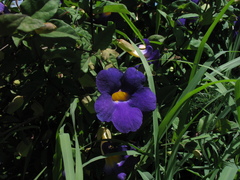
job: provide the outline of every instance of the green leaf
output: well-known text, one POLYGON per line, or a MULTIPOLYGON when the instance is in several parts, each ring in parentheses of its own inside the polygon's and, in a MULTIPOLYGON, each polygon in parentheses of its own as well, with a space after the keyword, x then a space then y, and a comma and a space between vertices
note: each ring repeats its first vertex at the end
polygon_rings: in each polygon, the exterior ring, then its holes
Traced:
POLYGON ((57 27, 57 29, 56 30, 49 33, 44 34, 40 34, 41 37, 54 38, 68 38, 76 40, 79 40, 80 39, 78 35, 74 29, 68 24, 61 20, 53 19, 50 21, 48 21, 56 25, 57 27))
POLYGON ((218 180, 233 180, 235 176, 238 171, 239 168, 238 168, 234 162, 228 162, 230 163, 225 163, 226 166, 224 167, 218 178, 218 180))
MULTIPOLYGON (((188 47, 187 48, 187 49, 192 50, 197 50, 201 43, 201 40, 199 39, 192 39, 190 42, 188 47)), ((205 45, 204 43, 204 48, 203 50, 210 58, 214 53, 211 47, 206 43, 205 45)))
POLYGON ((77 59, 79 59, 74 51, 70 49, 52 49, 54 50, 50 50, 44 53, 43 58, 46 59, 52 59, 59 58, 63 59, 67 61, 75 62, 79 60, 77 59))
POLYGON ((26 16, 20 24, 18 28, 16 29, 26 32, 30 32, 43 26, 45 25, 40 21, 41 20, 30 18, 32 17, 26 16))
POLYGON ((34 19, 28 16, 20 14, 5 14, 0 16, 0 36, 4 36, 13 34, 16 30, 20 30, 25 32, 29 32, 41 27, 45 25, 40 21, 36 19, 34 19))
POLYGON ((94 39, 93 49, 96 50, 101 49, 99 50, 103 50, 107 48, 108 48, 109 44, 112 42, 112 38, 115 31, 115 25, 113 24, 109 26, 105 29, 96 35, 94 39))
POLYGON ((121 13, 130 14, 130 13, 127 8, 124 4, 122 4, 111 2, 105 2, 103 3, 99 6, 94 9, 93 12, 95 14, 103 13, 112 12, 121 13))
POLYGON ((51 1, 45 0, 38 1, 32 0, 24 0, 23 3, 22 2, 20 6, 23 14, 26 14, 33 17, 34 18, 44 21, 44 22, 48 20, 52 17, 53 17, 56 12, 57 12, 60 2, 60 0, 49 0, 51 1))
POLYGON ((153 180, 154 178, 149 172, 145 171, 137 170, 140 175, 142 179, 143 180, 153 180))

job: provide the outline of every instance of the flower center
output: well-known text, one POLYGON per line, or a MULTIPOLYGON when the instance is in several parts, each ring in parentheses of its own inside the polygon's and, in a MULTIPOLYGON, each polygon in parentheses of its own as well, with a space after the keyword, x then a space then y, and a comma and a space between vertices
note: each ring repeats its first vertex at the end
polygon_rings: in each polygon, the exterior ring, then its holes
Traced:
POLYGON ((112 94, 112 100, 115 101, 127 101, 130 97, 131 96, 127 93, 120 90, 119 91, 112 94))

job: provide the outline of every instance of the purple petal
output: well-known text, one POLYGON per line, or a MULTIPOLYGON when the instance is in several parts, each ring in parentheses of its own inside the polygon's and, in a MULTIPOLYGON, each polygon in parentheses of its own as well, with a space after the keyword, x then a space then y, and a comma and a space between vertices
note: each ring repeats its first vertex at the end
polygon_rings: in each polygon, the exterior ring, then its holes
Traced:
POLYGON ((112 114, 114 110, 114 101, 113 103, 111 95, 105 93, 101 95, 100 95, 96 101, 94 105, 95 110, 97 114, 98 119, 101 121, 110 122, 112 117, 112 114))
POLYGON ((132 68, 128 68, 127 70, 124 74, 122 80, 122 90, 129 93, 130 94, 131 94, 137 90, 138 89, 142 87, 143 87, 143 83, 145 82, 145 77, 143 73, 139 71, 135 68, 131 67, 132 68))
POLYGON ((185 26, 186 22, 186 19, 185 18, 181 18, 176 21, 177 23, 177 25, 181 26, 185 26))
POLYGON ((193 2, 197 4, 198 4, 200 0, 190 0, 193 2))
POLYGON ((139 129, 142 123, 142 112, 137 108, 129 106, 128 102, 120 102, 115 104, 115 109, 112 116, 112 121, 114 126, 118 131, 123 133, 127 133, 131 131, 135 132, 136 131, 139 129))
POLYGON ((4 4, 0 2, 0 13, 4 12, 5 6, 4 4))
POLYGON ((125 180, 126 178, 126 173, 122 172, 117 175, 118 180, 125 180))
POLYGON ((10 12, 7 7, 8 6, 6 6, 2 3, 0 1, 0 14, 5 13, 10 13, 10 12))
POLYGON ((149 111, 153 111, 156 107, 156 96, 148 87, 144 87, 136 91, 131 97, 131 101, 130 99, 129 104, 130 106, 139 108, 141 111, 145 112, 149 111))
POLYGON ((153 50, 152 46, 148 45, 147 47, 146 45, 146 49, 142 50, 141 51, 146 58, 149 58, 151 55, 153 51, 153 50))
POLYGON ((152 52, 151 56, 146 59, 148 60, 155 60, 160 58, 160 54, 159 50, 154 50, 156 51, 152 52))
POLYGON ((150 41, 147 39, 145 38, 143 39, 146 45, 150 45, 150 41))
POLYGON ((111 94, 118 91, 120 89, 121 83, 120 79, 122 78, 123 74, 122 72, 115 68, 110 68, 107 70, 103 70, 98 73, 97 77, 96 82, 98 89, 101 93, 107 93, 111 94))

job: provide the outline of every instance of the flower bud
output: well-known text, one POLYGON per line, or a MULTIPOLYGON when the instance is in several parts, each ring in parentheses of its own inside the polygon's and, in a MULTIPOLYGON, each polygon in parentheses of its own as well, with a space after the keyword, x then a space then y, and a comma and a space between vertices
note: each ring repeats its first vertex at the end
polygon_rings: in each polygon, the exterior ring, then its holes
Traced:
POLYGON ((14 80, 13 83, 14 86, 19 86, 21 82, 19 81, 21 80, 14 80))
POLYGON ((117 39, 117 46, 121 48, 123 50, 127 52, 130 52, 135 51, 134 47, 132 46, 133 45, 123 39, 117 39))
POLYGON ((94 102, 90 96, 88 95, 87 95, 84 97, 83 98, 81 101, 82 103, 88 111, 90 113, 95 113, 94 106, 94 102))
POLYGON ((97 133, 97 140, 106 139, 111 139, 112 138, 110 130, 104 127, 103 127, 99 128, 99 129, 97 133))
POLYGON ((42 34, 49 33, 53 31, 57 28, 56 25, 55 25, 52 23, 48 22, 43 24, 45 25, 35 30, 36 33, 38 34, 42 34))
POLYGON ((7 114, 12 114, 16 111, 23 105, 24 101, 24 100, 23 96, 18 96, 14 97, 14 99, 4 108, 4 112, 9 113, 7 114))
POLYGON ((199 160, 202 156, 202 153, 198 150, 194 149, 196 150, 192 150, 194 151, 192 152, 194 156, 198 158, 199 160))

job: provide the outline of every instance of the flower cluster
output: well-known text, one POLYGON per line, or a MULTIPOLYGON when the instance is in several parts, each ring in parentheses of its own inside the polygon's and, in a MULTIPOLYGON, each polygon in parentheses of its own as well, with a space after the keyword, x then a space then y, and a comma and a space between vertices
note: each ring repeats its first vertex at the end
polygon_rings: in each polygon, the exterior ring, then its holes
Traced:
POLYGON ((97 77, 96 82, 98 89, 101 94, 98 98, 95 103, 95 109, 97 116, 100 121, 110 122, 111 121, 116 129, 120 132, 124 133, 133 132, 137 131, 140 127, 142 123, 143 116, 142 112, 153 111, 156 107, 156 96, 148 87, 144 87, 143 84, 145 82, 145 78, 144 74, 132 67, 127 69, 125 73, 123 73, 117 69, 113 68, 109 68, 108 70, 104 70, 100 71, 97 77))

